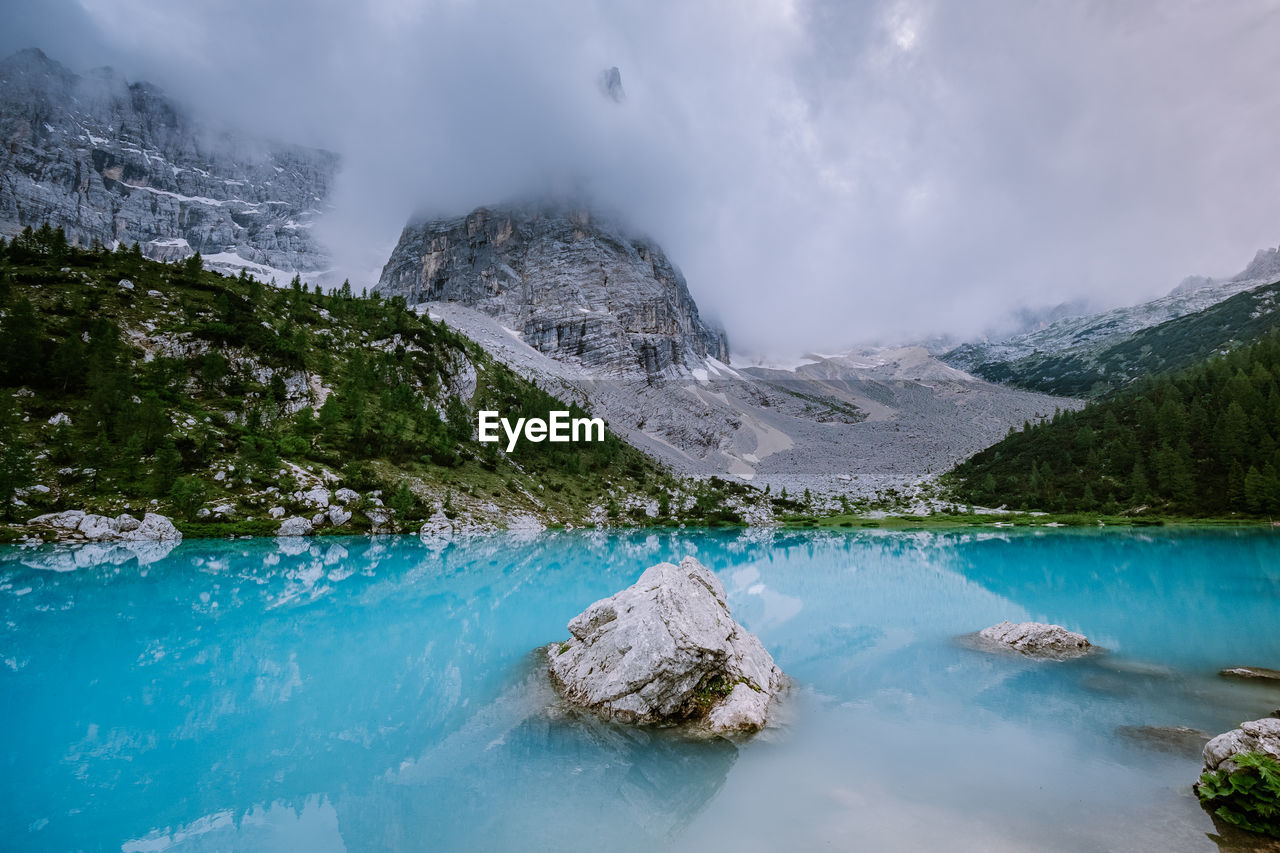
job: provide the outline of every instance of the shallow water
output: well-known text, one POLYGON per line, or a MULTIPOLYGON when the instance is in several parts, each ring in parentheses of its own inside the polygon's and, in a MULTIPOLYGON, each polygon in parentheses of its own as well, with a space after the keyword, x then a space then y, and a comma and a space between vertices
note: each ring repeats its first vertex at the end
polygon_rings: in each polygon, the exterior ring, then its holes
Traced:
POLYGON ((710 850, 1130 850, 1215 851, 1217 830, 1189 791, 1200 767, 1195 748, 1157 748, 1122 727, 1181 724, 1216 733, 1280 707, 1280 690, 1216 677, 1228 665, 1280 666, 1280 536, 1267 532, 1003 532, 991 533, 559 533, 532 538, 494 537, 436 552, 414 539, 190 542, 177 546, 0 549, 0 848, 39 850, 710 850), (736 617, 758 635, 797 684, 778 709, 778 724, 748 742, 689 741, 672 732, 614 727, 559 709, 531 650, 566 635, 564 624, 588 604, 631 583, 648 564, 692 553, 722 576, 736 617), (1053 621, 1087 634, 1109 653, 1074 663, 1042 663, 969 649, 954 638, 1003 619, 1053 621))

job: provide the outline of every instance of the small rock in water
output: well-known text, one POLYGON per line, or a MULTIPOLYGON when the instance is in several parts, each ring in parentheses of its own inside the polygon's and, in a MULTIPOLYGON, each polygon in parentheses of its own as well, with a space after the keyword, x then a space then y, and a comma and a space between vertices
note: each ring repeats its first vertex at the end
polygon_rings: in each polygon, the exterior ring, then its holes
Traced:
POLYGON ((732 620, 720 579, 695 559, 687 556, 678 566, 663 562, 647 569, 633 586, 593 604, 568 623, 571 639, 547 647, 550 678, 569 703, 626 723, 669 723, 694 722, 716 733, 755 732, 765 725, 771 700, 785 683, 785 677, 758 639, 732 620))
POLYGON ((1012 623, 1004 621, 979 631, 976 638, 980 647, 989 648, 993 647, 1015 651, 1027 656, 1061 661, 1090 654, 1095 648, 1084 635, 1070 631, 1061 626, 1035 622, 1012 623))
POLYGON ((1246 680, 1269 681, 1280 683, 1280 670, 1271 669, 1260 667, 1234 667, 1221 670, 1218 674, 1223 677, 1246 680))

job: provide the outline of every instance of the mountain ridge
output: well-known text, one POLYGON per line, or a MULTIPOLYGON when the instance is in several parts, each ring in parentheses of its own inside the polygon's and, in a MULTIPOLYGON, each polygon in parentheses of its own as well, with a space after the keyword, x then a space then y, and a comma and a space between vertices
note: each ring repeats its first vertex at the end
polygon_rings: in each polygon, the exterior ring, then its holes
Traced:
POLYGON ((242 268, 283 285, 294 273, 315 274, 331 266, 328 253, 310 231, 325 208, 340 159, 330 152, 266 140, 207 126, 148 82, 129 82, 106 66, 79 75, 31 47, 0 60, 0 188, 0 233, 12 236, 26 226, 37 227, 47 222, 62 227, 73 245, 139 243, 146 257, 169 261, 200 252, 209 268, 235 272, 242 268))
MULTIPOLYGON (((1130 306, 1059 320, 1048 327, 995 342, 971 342, 956 347, 940 356, 946 363, 988 380, 1050 393, 1080 395, 1109 387, 1117 377, 1108 372, 1108 352, 1125 350, 1129 342, 1148 335, 1155 329, 1199 314, 1280 280, 1280 249, 1263 249, 1239 274, 1223 280, 1190 276, 1163 297, 1130 306)), ((1156 363, 1148 369, 1165 369, 1156 363)))

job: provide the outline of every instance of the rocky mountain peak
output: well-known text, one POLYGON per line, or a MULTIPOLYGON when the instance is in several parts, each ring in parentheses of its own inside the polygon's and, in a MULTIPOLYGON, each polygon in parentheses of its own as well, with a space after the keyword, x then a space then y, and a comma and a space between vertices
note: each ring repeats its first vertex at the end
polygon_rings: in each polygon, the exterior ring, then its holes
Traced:
POLYGON ((1250 265, 1235 278, 1239 280, 1260 280, 1273 281, 1280 280, 1280 248, 1259 249, 1250 265))
POLYGON ((63 227, 72 243, 140 244, 147 257, 170 261, 199 251, 210 267, 232 272, 244 268, 264 279, 286 281, 296 272, 315 272, 329 267, 328 256, 309 231, 325 206, 338 163, 336 154, 263 140, 204 126, 154 84, 128 81, 108 66, 78 75, 33 47, 0 61, 0 233, 9 234, 46 222, 63 227))
POLYGON ((530 346, 558 360, 576 363, 606 376, 680 375, 702 367, 708 357, 728 361, 725 334, 702 319, 684 278, 655 242, 629 234, 616 220, 578 203, 551 201, 542 203, 481 207, 464 216, 410 222, 383 272, 377 289, 385 295, 401 295, 411 304, 436 301, 462 303, 497 319, 530 346))

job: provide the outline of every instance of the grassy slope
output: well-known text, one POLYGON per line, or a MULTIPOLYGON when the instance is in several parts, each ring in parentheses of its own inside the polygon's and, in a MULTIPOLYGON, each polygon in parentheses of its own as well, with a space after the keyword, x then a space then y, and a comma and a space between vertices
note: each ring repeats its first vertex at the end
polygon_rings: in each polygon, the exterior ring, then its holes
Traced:
MULTIPOLYGON (((648 519, 638 507, 660 501, 674 520, 734 520, 732 513, 715 513, 725 494, 717 485, 680 484, 651 459, 609 434, 605 443, 568 445, 522 443, 512 455, 472 440, 475 408, 493 408, 513 417, 567 407, 487 356, 475 343, 405 309, 403 302, 316 294, 298 286, 282 290, 185 266, 156 263, 129 252, 79 252, 48 232, 0 250, 0 404, 7 449, 0 474, 0 512, 14 522, 55 509, 80 508, 111 514, 150 508, 173 515, 189 534, 273 533, 277 523, 264 518, 270 506, 309 516, 316 511, 289 495, 316 483, 356 489, 370 510, 372 491, 398 511, 391 527, 411 529, 442 504, 449 513, 491 522, 525 512, 552 523, 581 523, 605 513, 620 521, 648 519), (224 519, 200 511, 230 506, 224 519), (10 503, 6 483, 22 496, 10 503)), ((367 529, 368 515, 359 511, 345 529, 367 529)))

